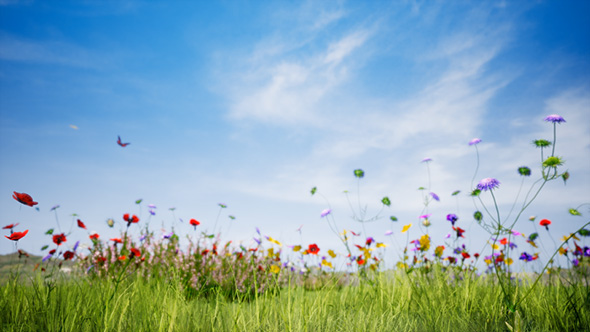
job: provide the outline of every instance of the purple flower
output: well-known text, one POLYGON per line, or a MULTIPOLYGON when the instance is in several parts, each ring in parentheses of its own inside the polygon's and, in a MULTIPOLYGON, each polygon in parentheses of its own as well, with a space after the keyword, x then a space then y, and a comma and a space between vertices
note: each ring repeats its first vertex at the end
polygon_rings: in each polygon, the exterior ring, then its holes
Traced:
POLYGON ((458 218, 457 215, 453 214, 448 214, 446 218, 447 220, 451 222, 454 227, 455 222, 459 219, 458 218))
POLYGON ((52 207, 50 211, 53 211, 60 207, 60 205, 56 205, 52 207))
POLYGON ((478 189, 482 191, 492 190, 493 189, 498 187, 500 183, 497 179, 491 178, 484 178, 478 183, 477 188, 478 189))
POLYGON ((579 263, 579 260, 575 258, 572 260, 573 265, 576 267, 578 267, 579 263))
POLYGON ((515 243, 511 242, 509 244, 510 249, 513 249, 517 247, 517 245, 515 243))
POLYGON ((440 199, 438 195, 433 192, 430 192, 430 194, 434 200, 439 201, 440 201, 440 199))
POLYGON ((150 204, 149 203, 148 208, 153 209, 157 208, 156 207, 154 204, 150 204))
POLYGON ((430 158, 425 158, 420 162, 429 162, 433 160, 430 158))
POLYGON ((73 251, 76 251, 79 245, 80 241, 77 241, 74 246, 73 249, 73 251))
POLYGON ((45 256, 42 260, 42 262, 46 262, 48 260, 52 257, 52 254, 49 254, 45 256))
POLYGON ((451 237, 451 233, 448 233, 445 237, 445 239, 449 239, 451 237))
POLYGON ((473 138, 469 143, 470 147, 472 145, 476 145, 481 142, 481 139, 477 138, 473 138))
POLYGON ((425 219, 429 218, 432 214, 427 214, 419 216, 419 219, 425 219))
POLYGON ((389 236, 393 234, 393 231, 389 230, 387 230, 384 235, 387 236, 389 236))
POLYGON ((170 233, 164 233, 162 236, 163 239, 167 239, 171 238, 174 234, 173 232, 168 232, 170 233))
POLYGON ((261 235, 260 231, 258 227, 255 227, 256 231, 259 235, 261 235))
POLYGON ((515 230, 513 230, 511 231, 514 236, 519 236, 523 233, 521 233, 515 230))
POLYGON ((155 215, 155 211, 151 209, 150 208, 149 212, 153 217, 155 215))
POLYGON ((331 213, 331 209, 328 208, 328 209, 323 210, 321 213, 321 217, 325 217, 331 213))
POLYGON ((255 242, 259 245, 261 245, 261 240, 257 238, 253 238, 255 242))
POLYGON ((555 114, 553 114, 548 116, 543 120, 550 122, 557 123, 566 122, 562 116, 555 114))

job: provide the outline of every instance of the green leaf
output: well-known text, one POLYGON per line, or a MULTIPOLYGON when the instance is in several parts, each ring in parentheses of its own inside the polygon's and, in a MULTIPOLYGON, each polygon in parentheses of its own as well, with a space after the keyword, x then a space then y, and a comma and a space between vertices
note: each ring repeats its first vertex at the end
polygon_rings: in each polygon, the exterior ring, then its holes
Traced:
POLYGON ((397 222, 398 220, 398 218, 394 216, 390 216, 390 220, 393 222, 397 222))
POLYGON ((573 208, 570 208, 569 211, 570 214, 576 216, 582 216, 582 214, 577 210, 573 208))
POLYGON ((49 246, 48 245, 44 245, 41 249, 42 251, 47 249, 49 246))
POLYGON ((364 176, 364 171, 361 169, 357 169, 353 171, 355 172, 354 173, 355 177, 359 178, 363 178, 364 176))
POLYGON ((590 236, 590 230, 585 229, 581 229, 578 233, 582 236, 586 236, 584 237, 590 236))
POLYGON ((532 241, 533 241, 538 238, 539 234, 538 236, 538 233, 533 233, 529 235, 529 240, 532 241))
POLYGON ((53 227, 52 229, 47 230, 45 234, 48 235, 52 235, 54 231, 53 227))
POLYGON ((453 196, 455 196, 459 194, 460 192, 460 190, 457 190, 453 192, 452 195, 453 196))
POLYGON ((236 219, 235 216, 231 215, 227 216, 232 220, 235 220, 236 219))
POLYGON ((314 195, 316 193, 317 189, 317 187, 313 187, 311 190, 311 195, 314 195))
POLYGON ((423 187, 419 187, 418 190, 425 190, 425 188, 423 187))
POLYGON ((391 205, 391 201, 390 200, 387 196, 383 198, 381 202, 385 205, 389 207, 391 205))
POLYGON ((481 190, 479 189, 474 189, 470 194, 470 196, 476 197, 477 195, 478 197, 481 192, 481 190))
POLYGON ((143 200, 144 199, 139 199, 135 201, 135 204, 140 204, 143 200))

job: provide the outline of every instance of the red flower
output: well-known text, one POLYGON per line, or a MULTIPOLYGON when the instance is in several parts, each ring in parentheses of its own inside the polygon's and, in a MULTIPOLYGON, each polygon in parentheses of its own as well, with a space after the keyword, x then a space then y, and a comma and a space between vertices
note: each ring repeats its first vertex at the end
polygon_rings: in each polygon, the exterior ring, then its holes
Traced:
POLYGON ((506 245, 508 242, 507 238, 504 238, 500 240, 500 242, 502 245, 506 245))
POLYGON ((15 232, 11 234, 9 235, 11 236, 5 236, 6 238, 10 240, 17 241, 24 237, 28 232, 28 230, 23 231, 25 232, 15 232))
POLYGON ((475 253, 474 256, 476 259, 480 256, 479 253, 475 253))
POLYGON ((20 193, 14 192, 13 198, 19 202, 25 205, 27 205, 31 207, 38 204, 38 202, 34 202, 31 196, 25 193, 20 193))
POLYGON ((463 259, 467 259, 471 257, 470 256, 468 253, 464 252, 461 253, 461 254, 463 258, 463 259))
POLYGON ((116 243, 114 244, 120 243, 118 244, 122 243, 122 239, 118 238, 111 238, 110 240, 114 242, 116 243))
POLYGON ((130 249, 131 253, 130 258, 137 257, 141 256, 141 251, 136 248, 132 248, 130 249))
POLYGON ((17 226, 19 223, 15 223, 17 224, 11 224, 4 227, 1 229, 11 229, 17 226))
POLYGON ((87 229, 84 223, 79 219, 77 219, 77 223, 78 227, 85 229, 87 229))
POLYGON ((74 256, 74 252, 67 250, 69 251, 64 252, 63 255, 64 259, 67 260, 71 260, 74 256))
POLYGON ((52 255, 56 252, 56 249, 53 249, 49 251, 49 254, 52 255))
POLYGON ((458 227, 452 227, 452 229, 456 231, 457 235, 457 238, 462 237, 464 238, 463 233, 466 231, 458 227))
POLYGON ((88 237, 92 240, 98 240, 99 236, 99 234, 97 233, 93 233, 95 234, 92 234, 88 237))
POLYGON ((551 223, 551 221, 547 219, 542 219, 539 224, 542 226, 544 226, 548 231, 548 225, 552 224, 551 223))
POLYGON ((209 252, 209 251, 210 250, 206 249, 202 251, 201 254, 203 256, 207 255, 209 252))
POLYGON ((190 225, 194 226, 195 231, 196 230, 196 226, 200 225, 200 222, 195 219, 192 219, 189 221, 190 225))
POLYGON ((128 222, 128 226, 132 223, 137 223, 139 222, 139 218, 135 215, 134 214, 131 218, 129 213, 125 214, 124 213, 123 219, 128 222))
POLYGON ((365 260, 360 257, 358 257, 357 261, 358 265, 363 265, 365 264, 365 260))
POLYGON ((65 234, 61 233, 63 234, 59 234, 53 235, 53 242, 58 245, 58 246, 62 244, 62 243, 67 241, 65 234))
POLYGON ((320 250, 319 247, 315 244, 310 244, 308 250, 309 253, 312 254, 317 255, 320 250))

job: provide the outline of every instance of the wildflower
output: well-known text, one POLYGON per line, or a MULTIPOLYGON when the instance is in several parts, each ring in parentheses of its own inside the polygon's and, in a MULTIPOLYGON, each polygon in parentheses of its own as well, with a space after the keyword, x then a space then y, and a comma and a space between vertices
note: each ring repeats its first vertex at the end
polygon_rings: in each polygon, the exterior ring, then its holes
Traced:
POLYGON ((507 238, 504 238, 500 240, 500 242, 502 245, 506 245, 508 242, 507 238))
POLYGON ((393 231, 389 230, 387 230, 384 234, 385 236, 389 236, 393 234, 393 231))
POLYGON ((523 235, 523 234, 515 230, 512 230, 511 232, 514 236, 518 236, 523 235))
POLYGON ((74 253, 75 252, 67 250, 69 251, 64 252, 63 255, 64 259, 66 260, 70 260, 74 257, 74 253))
POLYGON ((335 252, 331 249, 327 251, 329 252, 327 253, 331 256, 329 257, 335 258, 337 256, 335 252))
POLYGON ((321 265, 326 266, 332 268, 333 268, 333 267, 332 263, 328 261, 325 259, 323 259, 321 263, 321 265))
POLYGON ((374 239, 373 237, 368 237, 366 240, 366 245, 369 246, 376 241, 374 239))
POLYGON ((553 114, 548 116, 543 120, 550 122, 557 123, 566 122, 563 117, 560 116, 556 114, 553 114))
POLYGON ((552 224, 551 223, 551 221, 547 219, 542 219, 539 224, 541 225, 539 226, 543 226, 547 229, 545 230, 548 230, 548 225, 552 224))
POLYGON ((432 214, 426 214, 425 215, 421 215, 420 214, 419 219, 425 219, 429 218, 432 214))
POLYGON ((430 237, 427 235, 423 235, 420 239, 420 250, 423 251, 427 251, 430 247, 430 237))
POLYGON ((550 141, 543 139, 537 139, 532 142, 534 146, 535 145, 537 147, 543 148, 551 146, 552 143, 550 141))
POLYGON ((296 252, 300 251, 302 248, 302 246, 300 245, 294 245, 292 248, 293 251, 296 252))
POLYGON ((430 192, 431 197, 435 200, 438 201, 440 201, 440 199, 438 195, 433 192, 430 192))
POLYGON ((189 222, 194 228, 196 231, 196 227, 201 224, 200 223, 200 222, 195 219, 191 219, 189 222))
POLYGON ((328 209, 323 210, 320 215, 322 216, 320 217, 325 217, 331 213, 331 209, 328 208, 328 209))
POLYGON ((266 236, 266 237, 268 241, 276 244, 280 246, 282 246, 282 245, 279 241, 272 238, 273 237, 266 236))
POLYGON ((308 248, 308 252, 311 254, 317 255, 320 250, 318 246, 315 244, 310 244, 308 248))
POLYGON ((454 227, 453 225, 453 230, 455 230, 457 234, 457 238, 461 237, 465 238, 464 237, 463 233, 466 231, 458 227, 454 227))
POLYGON ((478 183, 477 188, 480 190, 484 191, 491 190, 498 187, 500 183, 497 179, 491 178, 484 178, 478 183))
POLYGON ((543 167, 550 167, 555 168, 558 166, 559 166, 563 165, 563 161, 560 157, 554 156, 550 156, 552 157, 549 157, 542 163, 543 167))
POLYGON ((579 260, 576 258, 575 257, 572 261, 572 262, 574 266, 574 267, 578 267, 579 263, 579 260))
POLYGON ((470 253, 464 252, 461 253, 463 260, 467 259, 471 257, 469 254, 470 253))
POLYGON ((87 229, 84 223, 79 219, 77 219, 77 223, 78 227, 85 229, 87 229))
POLYGON ((389 245, 380 242, 378 243, 376 243, 376 247, 379 248, 386 247, 389 245))
POLYGON ((364 171, 361 169, 357 169, 355 170, 354 171, 354 176, 358 178, 359 178, 359 179, 364 177, 364 171))
POLYGON ((474 214, 474 219, 477 221, 481 221, 483 219, 483 215, 480 211, 476 211, 474 214))
POLYGON ((149 209, 148 212, 151 214, 149 215, 155 216, 156 213, 155 212, 153 209, 149 209))
POLYGON ((75 252, 77 249, 80 243, 80 241, 76 241, 75 245, 74 243, 73 251, 75 252))
POLYGON ((426 162, 427 163, 433 160, 430 158, 425 158, 420 162, 426 162))
POLYGON ((48 260, 52 257, 52 254, 49 254, 45 256, 42 260, 42 262, 46 262, 48 260))
POLYGON ((110 241, 112 241, 116 244, 120 244, 122 243, 122 239, 120 238, 111 238, 110 241))
POLYGON ((446 219, 452 223, 452 225, 453 227, 455 223, 458 219, 457 215, 453 214, 448 214, 446 217, 446 219))
POLYGON ((49 210, 52 211, 53 211, 60 207, 60 205, 55 205, 49 210))
POLYGON ((534 222, 536 218, 536 216, 531 216, 529 217, 529 221, 530 221, 534 222))
POLYGON ((106 220, 106 222, 109 227, 112 228, 114 225, 114 219, 110 218, 106 220))
POLYGON ((482 141, 481 139, 477 138, 473 138, 469 143, 470 147, 472 145, 476 145, 482 141))
POLYGON ((11 229, 17 226, 18 225, 20 224, 18 223, 14 224, 10 224, 6 226, 5 226, 1 229, 11 229))
POLYGON ((15 232, 11 234, 9 235, 11 236, 4 236, 8 239, 13 241, 17 241, 24 237, 28 232, 28 230, 23 231, 25 232, 15 232))
POLYGON ((31 196, 25 193, 21 193, 13 192, 13 198, 19 202, 25 205, 32 207, 38 204, 38 202, 34 202, 31 196))
POLYGON ((518 173, 522 176, 530 176, 531 174, 531 170, 530 168, 525 166, 522 166, 518 168, 518 173))
POLYGON ((62 243, 67 241, 65 234, 61 233, 63 234, 59 234, 53 235, 53 242, 58 245, 58 246, 62 244, 62 243))
POLYGON ((524 261, 529 262, 533 260, 533 256, 525 252, 522 252, 519 258, 519 259, 524 261))
POLYGON ((272 265, 270 268, 270 271, 275 274, 278 274, 280 271, 280 267, 276 265, 272 265))
POLYGON ((131 251, 130 258, 136 257, 140 257, 141 255, 141 253, 139 249, 135 248, 131 248, 130 251, 131 251))
POLYGON ((162 239, 169 239, 175 234, 172 231, 168 233, 164 233, 162 236, 162 239))
POLYGON ((389 207, 391 204, 391 202, 389 198, 388 197, 384 197, 381 202, 383 203, 381 204, 385 204, 384 205, 389 207))
POLYGON ((401 233, 405 233, 407 231, 412 227, 412 223, 411 223, 409 224, 408 224, 404 226, 403 227, 401 233))
POLYGON ((88 237, 92 240, 98 240, 99 236, 99 234, 98 233, 94 233, 92 234, 88 237))
POLYGON ((440 258, 441 257, 442 257, 443 252, 445 248, 443 245, 442 245, 435 247, 435 256, 440 258))
POLYGON ((127 213, 125 215, 124 213, 123 219, 128 222, 128 226, 132 223, 137 223, 139 222, 139 218, 135 215, 131 216, 129 215, 131 214, 127 213))

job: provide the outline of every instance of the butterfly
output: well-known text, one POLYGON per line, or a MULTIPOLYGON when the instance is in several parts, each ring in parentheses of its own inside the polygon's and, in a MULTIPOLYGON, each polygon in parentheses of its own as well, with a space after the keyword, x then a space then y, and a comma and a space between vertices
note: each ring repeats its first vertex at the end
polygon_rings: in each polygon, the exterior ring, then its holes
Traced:
POLYGON ((121 147, 125 147, 131 143, 122 143, 120 136, 118 136, 117 144, 121 146, 121 147))

